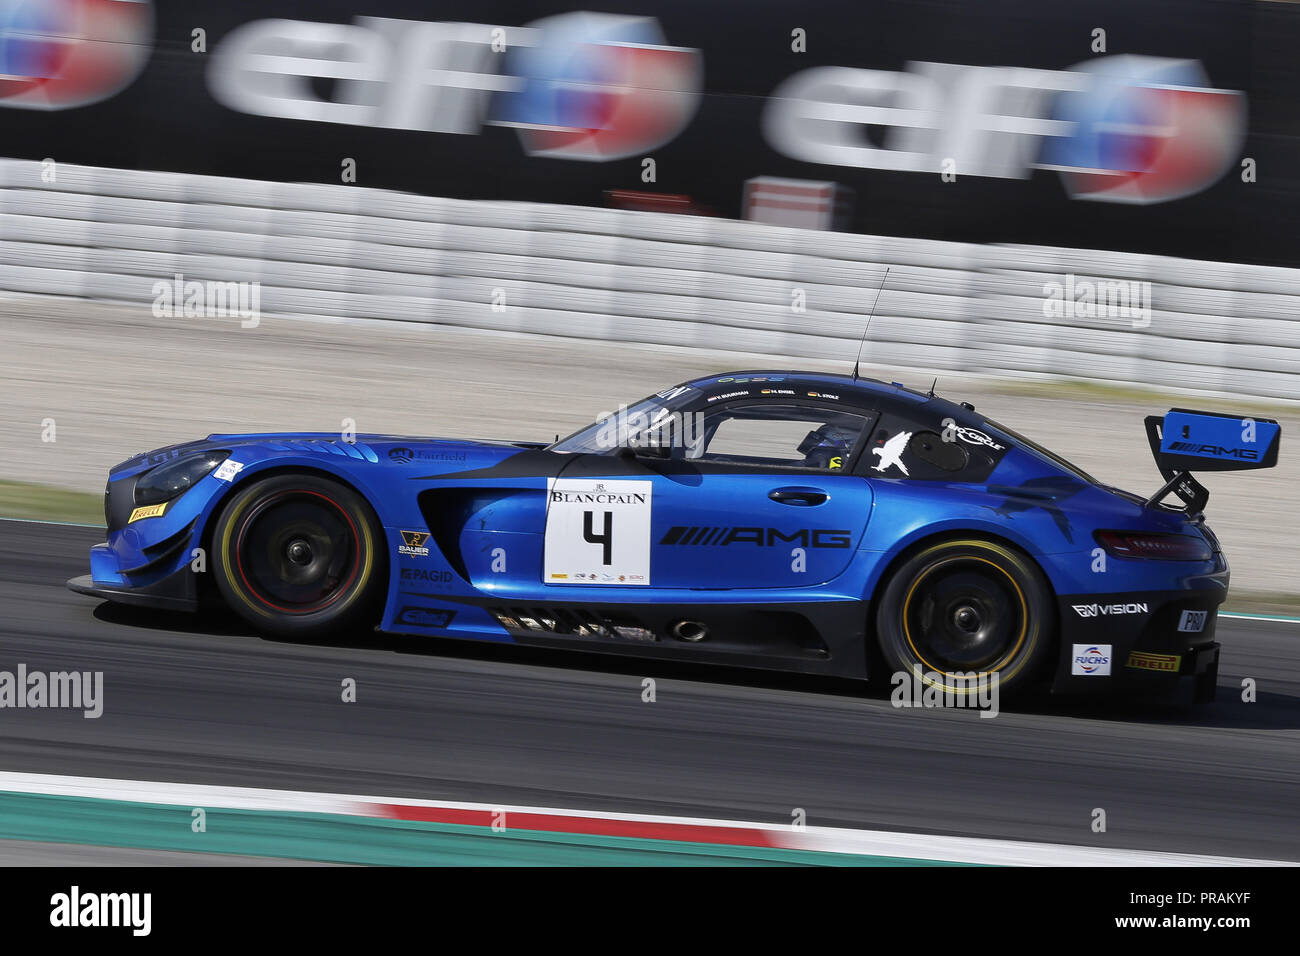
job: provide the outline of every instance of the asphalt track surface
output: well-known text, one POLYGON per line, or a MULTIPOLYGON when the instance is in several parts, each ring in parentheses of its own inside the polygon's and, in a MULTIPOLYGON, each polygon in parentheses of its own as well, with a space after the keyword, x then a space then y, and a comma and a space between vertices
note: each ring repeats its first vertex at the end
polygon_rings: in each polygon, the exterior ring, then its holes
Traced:
POLYGON ((92 721, 77 711, 0 709, 0 768, 16 771, 679 815, 785 823, 801 807, 812 824, 1300 861, 1300 624, 1223 620, 1219 632, 1224 649, 1218 701, 1193 711, 1173 703, 1034 700, 985 720, 970 711, 894 709, 886 688, 870 691, 852 683, 460 642, 360 634, 343 645, 306 645, 260 639, 234 620, 121 609, 66 591, 63 581, 86 570, 86 549, 103 535, 98 529, 0 521, 0 669, 104 671, 104 715, 92 721), (1259 682, 1256 703, 1242 703, 1239 684, 1247 676, 1259 682), (343 679, 357 680, 357 702, 340 702, 343 679), (1107 811, 1107 832, 1091 831, 1093 808, 1107 811), (642 702, 642 679, 656 680, 656 702, 642 702))

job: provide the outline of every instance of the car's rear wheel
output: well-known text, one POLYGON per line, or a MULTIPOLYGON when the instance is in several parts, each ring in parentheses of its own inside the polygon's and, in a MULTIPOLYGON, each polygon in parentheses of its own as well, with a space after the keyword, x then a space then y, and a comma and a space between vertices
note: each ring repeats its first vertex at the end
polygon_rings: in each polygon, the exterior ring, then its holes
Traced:
POLYGON ((371 508, 356 492, 334 481, 310 474, 281 474, 239 489, 221 511, 213 530, 213 572, 219 592, 233 610, 261 630, 282 635, 324 636, 373 623, 386 578, 382 532, 371 508))
POLYGON ((958 697, 973 696, 996 673, 1000 694, 1020 689, 1039 675, 1053 650, 1056 617, 1049 584, 1034 562, 1016 549, 991 540, 972 538, 942 541, 924 546, 906 560, 889 579, 876 609, 877 640, 886 664, 896 672, 918 673, 923 683, 958 697))

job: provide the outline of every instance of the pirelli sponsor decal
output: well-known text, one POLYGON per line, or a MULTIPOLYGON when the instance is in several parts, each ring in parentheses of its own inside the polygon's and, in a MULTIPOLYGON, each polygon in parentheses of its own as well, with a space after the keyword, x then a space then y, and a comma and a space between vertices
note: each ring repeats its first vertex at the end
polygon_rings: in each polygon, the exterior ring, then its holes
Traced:
POLYGON ((142 519, 163 516, 167 507, 167 503, 138 507, 133 510, 128 520, 128 524, 142 519))
POLYGON ((1134 651, 1129 654, 1125 667, 1160 672, 1177 673, 1180 669, 1181 655, 1158 654, 1138 651, 1134 651))

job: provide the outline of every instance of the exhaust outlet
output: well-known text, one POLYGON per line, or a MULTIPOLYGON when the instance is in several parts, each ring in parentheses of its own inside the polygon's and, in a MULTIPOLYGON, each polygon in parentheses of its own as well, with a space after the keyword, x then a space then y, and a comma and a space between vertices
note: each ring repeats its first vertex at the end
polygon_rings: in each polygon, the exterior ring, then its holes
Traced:
POLYGON ((670 631, 675 638, 689 642, 698 642, 704 640, 709 630, 702 622, 686 620, 680 620, 671 626, 670 631))

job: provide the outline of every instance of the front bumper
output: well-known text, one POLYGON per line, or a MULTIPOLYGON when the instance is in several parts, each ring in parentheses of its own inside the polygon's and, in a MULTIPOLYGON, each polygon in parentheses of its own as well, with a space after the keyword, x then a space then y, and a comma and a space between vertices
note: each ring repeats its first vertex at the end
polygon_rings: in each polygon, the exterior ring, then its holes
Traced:
POLYGON ((67 580, 67 586, 71 591, 121 604, 187 612, 197 609, 197 598, 192 574, 179 572, 173 576, 146 586, 128 588, 96 583, 89 574, 67 580))

